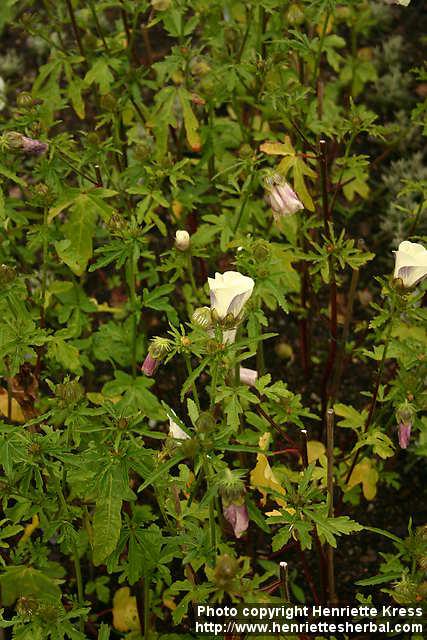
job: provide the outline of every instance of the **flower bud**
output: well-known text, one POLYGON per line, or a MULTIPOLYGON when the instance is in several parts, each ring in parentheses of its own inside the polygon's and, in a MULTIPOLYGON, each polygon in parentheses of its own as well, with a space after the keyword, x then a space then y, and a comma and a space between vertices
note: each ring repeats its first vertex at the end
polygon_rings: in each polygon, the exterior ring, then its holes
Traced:
POLYGON ((398 428, 398 433, 399 445, 402 449, 406 449, 408 447, 410 440, 412 425, 409 421, 409 423, 400 422, 398 428))
POLYGON ((413 420, 415 416, 416 412, 412 405, 408 402, 405 402, 397 408, 395 416, 398 423, 398 433, 399 445, 402 449, 406 449, 409 445, 413 420))
POLYGON ((225 519, 231 524, 235 537, 239 539, 247 529, 249 522, 249 518, 247 508, 245 504, 245 488, 244 483, 240 477, 240 472, 236 471, 233 473, 228 467, 223 473, 218 482, 219 492, 222 498, 223 512, 225 519))
POLYGON ((55 388, 55 392, 57 396, 60 400, 61 406, 66 406, 73 405, 80 401, 84 396, 84 391, 77 379, 72 380, 66 379, 63 383, 57 384, 55 388))
POLYGON ((180 251, 187 251, 190 247, 191 239, 190 241, 190 236, 188 232, 184 230, 179 230, 176 232, 175 239, 175 247, 180 251))
POLYGON ((249 516, 246 504, 231 503, 227 508, 223 502, 223 513, 225 518, 231 525, 233 529, 234 534, 236 538, 240 538, 245 532, 248 528, 249 522, 249 516))
POLYGON ((154 358, 148 353, 141 367, 141 371, 147 376, 152 377, 156 371, 161 361, 154 358))
POLYGON ((171 340, 157 336, 157 337, 153 338, 150 345, 149 350, 150 355, 154 358, 158 360, 163 360, 172 349, 172 345, 171 340))
POLYGON ((193 313, 191 320, 193 324, 200 327, 205 329, 211 326, 212 322, 212 316, 211 311, 209 307, 201 307, 196 309, 193 313))
POLYGON ((294 214, 299 210, 304 209, 304 205, 300 200, 289 184, 278 174, 266 178, 265 185, 267 193, 266 199, 273 211, 273 214, 276 220, 282 216, 286 216, 294 214))
POLYGON ((1 264, 0 267, 0 284, 4 286, 5 285, 9 284, 15 280, 16 276, 16 272, 15 268, 5 264, 1 264))
POLYGON ((269 258, 271 253, 269 244, 266 240, 259 239, 253 244, 252 249, 252 253, 255 259, 259 262, 263 262, 269 258))
POLYGON ((142 372, 149 377, 153 376, 162 361, 172 349, 172 342, 168 339, 157 336, 151 340, 150 346, 147 355, 141 368, 142 372))
POLYGON ((100 101, 101 107, 105 110, 111 112, 115 111, 115 110, 117 106, 117 101, 114 95, 110 93, 108 93, 101 96, 100 101))
POLYGON ((117 212, 113 212, 109 219, 107 224, 112 234, 121 236, 128 227, 128 224, 126 220, 122 215, 117 212))
POLYGON ((214 572, 214 580, 216 584, 219 588, 226 588, 231 585, 232 580, 234 579, 238 571, 239 566, 237 560, 228 555, 229 554, 224 554, 219 556, 217 560, 214 572))
POLYGON ((206 411, 201 413, 197 419, 196 423, 197 431, 201 433, 209 433, 214 431, 216 427, 216 422, 214 418, 210 412, 206 411))
POLYGON ((27 108, 31 108, 34 104, 34 102, 32 97, 30 93, 28 92, 23 91, 18 94, 17 99, 17 103, 18 107, 27 108))
POLYGON ((286 16, 288 21, 291 26, 297 26, 301 24, 305 19, 305 15, 301 7, 296 3, 292 3, 289 7, 288 12, 287 10, 286 16))
POLYGON ((258 371, 243 367, 240 367, 240 381, 244 384, 245 384, 249 386, 254 386, 258 378, 258 371))
POLYGON ((6 133, 4 136, 4 140, 6 147, 10 150, 18 150, 33 155, 42 155, 47 151, 48 147, 47 143, 25 136, 18 132, 11 131, 6 133))
POLYGON ((244 483, 240 477, 241 472, 237 471, 233 472, 227 467, 223 472, 218 481, 219 493, 227 505, 234 501, 241 500, 245 493, 245 488, 244 483))

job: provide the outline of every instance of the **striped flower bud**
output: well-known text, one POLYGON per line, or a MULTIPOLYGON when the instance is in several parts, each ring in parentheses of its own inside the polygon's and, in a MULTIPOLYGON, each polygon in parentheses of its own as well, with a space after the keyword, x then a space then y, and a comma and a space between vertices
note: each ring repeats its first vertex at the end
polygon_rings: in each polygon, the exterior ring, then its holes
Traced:
POLYGON ((10 150, 18 150, 31 155, 42 155, 48 150, 48 144, 39 140, 25 136, 18 132, 11 131, 6 133, 4 137, 5 146, 10 150))
POLYGON ((265 183, 267 194, 266 198, 273 212, 275 219, 279 219, 280 217, 294 214, 298 211, 304 209, 304 205, 300 200, 289 184, 278 174, 275 174, 266 179, 265 183))

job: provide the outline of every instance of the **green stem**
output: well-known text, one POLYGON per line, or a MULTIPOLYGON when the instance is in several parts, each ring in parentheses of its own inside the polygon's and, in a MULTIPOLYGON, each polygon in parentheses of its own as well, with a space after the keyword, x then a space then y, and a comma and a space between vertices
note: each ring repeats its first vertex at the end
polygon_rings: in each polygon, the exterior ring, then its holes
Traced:
POLYGON ((327 10, 324 21, 320 38, 319 47, 316 53, 315 63, 313 73, 313 87, 317 87, 316 86, 318 79, 318 75, 321 57, 328 24, 330 16, 330 12, 331 11, 327 10))
POLYGON ((408 236, 410 236, 414 235, 416 229, 418 224, 422 209, 423 209, 424 205, 424 200, 422 199, 418 207, 413 224, 412 224, 408 234, 408 236))
POLYGON ((47 277, 47 267, 48 245, 48 226, 47 222, 48 214, 48 208, 49 207, 45 206, 43 216, 43 238, 42 261, 42 271, 41 302, 40 325, 43 329, 45 325, 45 303, 46 299, 47 277))
POLYGON ((67 9, 69 14, 70 19, 74 35, 80 54, 85 59, 85 54, 77 24, 74 12, 74 9, 71 0, 66 0, 67 9))
POLYGON ((187 253, 187 257, 188 271, 190 279, 190 281, 193 293, 197 300, 198 296, 198 291, 195 280, 194 276, 194 272, 192 260, 192 255, 190 250, 188 250, 187 253))
POLYGON ((215 403, 216 390, 218 378, 218 374, 219 364, 216 360, 212 366, 211 373, 211 407, 214 407, 215 403))
MULTIPOLYGON (((84 596, 82 575, 81 568, 80 559, 78 553, 77 547, 74 543, 73 548, 73 559, 74 563, 75 575, 77 586, 78 602, 81 608, 84 606, 84 596)), ((81 633, 84 633, 84 619, 82 614, 79 619, 79 628, 81 633)))
POLYGON ((143 580, 144 602, 144 640, 148 640, 150 631, 150 582, 147 576, 143 580))
POLYGON ((240 209, 235 226, 233 230, 233 235, 236 234, 241 222, 243 214, 249 199, 251 192, 251 187, 253 182, 254 176, 254 172, 252 172, 251 178, 241 205, 240 209))
POLYGON ((13 397, 12 386, 12 380, 10 370, 9 360, 9 356, 5 356, 4 360, 7 371, 7 417, 10 422, 12 418, 12 401, 13 397))
POLYGON ((384 347, 379 369, 378 372, 376 384, 369 411, 367 419, 364 428, 365 434, 371 423, 372 419, 376 406, 380 384, 381 384, 386 359, 392 331, 395 315, 395 309, 396 307, 394 297, 392 303, 390 314, 390 319, 385 339, 384 347))
MULTIPOLYGON (((258 375, 261 377, 265 374, 265 369, 264 346, 264 341, 260 341, 257 346, 257 349, 256 358, 258 375)), ((262 333, 262 329, 260 326, 260 336, 262 333)))
POLYGON ((341 345, 339 346, 334 377, 330 397, 331 404, 333 404, 337 395, 340 386, 343 369, 346 347, 349 335, 351 321, 353 314, 353 307, 359 276, 359 269, 355 268, 352 272, 352 275, 346 310, 342 335, 341 345))
POLYGON ((340 173, 336 185, 330 206, 330 210, 332 214, 335 205, 338 193, 340 189, 342 180, 351 148, 356 137, 356 132, 353 132, 348 143, 346 147, 345 153, 343 158, 340 173))
MULTIPOLYGON (((215 510, 215 499, 212 494, 209 500, 209 522, 210 540, 211 562, 211 566, 215 566, 216 550, 216 533, 215 510)), ((207 485, 208 491, 210 490, 211 484, 211 476, 209 462, 205 459, 203 467, 207 485)))
MULTIPOLYGON (((383 352, 377 376, 375 387, 371 401, 368 415, 363 428, 363 435, 367 432, 372 420, 376 406, 380 386, 384 370, 385 363, 395 317, 396 304, 394 296, 391 305, 389 323, 385 339, 383 352)), ((345 479, 345 485, 347 485, 359 458, 361 449, 358 449, 355 454, 345 479)), ((343 499, 343 495, 341 495, 340 504, 343 499)))
POLYGON ((96 8, 93 0, 88 0, 92 15, 95 23, 95 27, 98 34, 101 39, 106 52, 107 53, 109 54, 110 52, 109 48, 106 41, 96 12, 96 8))
MULTIPOLYGON (((198 409, 199 413, 200 411, 200 402, 197 389, 195 382, 194 380, 192 383, 192 389, 194 400, 198 409)), ((185 353, 184 356, 188 373, 190 377, 193 373, 193 369, 191 363, 191 359, 189 354, 185 353)))
POLYGON ((135 254, 133 250, 128 263, 129 269, 129 286, 131 307, 132 321, 131 350, 131 363, 132 377, 136 379, 136 355, 137 333, 137 320, 136 297, 135 265, 135 254))

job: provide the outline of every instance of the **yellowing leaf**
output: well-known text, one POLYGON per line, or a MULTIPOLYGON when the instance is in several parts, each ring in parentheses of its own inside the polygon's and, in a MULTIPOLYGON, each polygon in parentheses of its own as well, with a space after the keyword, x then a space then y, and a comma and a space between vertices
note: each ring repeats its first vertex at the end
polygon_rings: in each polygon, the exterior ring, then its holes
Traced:
POLYGON ((172 203, 172 209, 173 213, 177 219, 180 219, 181 215, 183 211, 183 207, 182 203, 177 200, 174 200, 172 203))
POLYGON ((119 395, 108 397, 99 392, 87 392, 86 396, 93 404, 102 405, 108 401, 114 404, 118 402, 123 398, 119 395))
POLYGON ((367 500, 371 500, 375 497, 377 490, 377 484, 379 477, 377 470, 372 465, 371 460, 365 458, 355 466, 348 482, 348 489, 350 489, 360 483, 361 483, 364 496, 367 500))
POLYGON ((307 444, 308 461, 309 463, 319 460, 321 456, 325 454, 326 450, 324 444, 319 441, 314 440, 310 440, 307 444))
POLYGON ((259 439, 259 440, 258 444, 260 449, 267 450, 269 445, 270 438, 270 434, 269 432, 265 432, 259 439))
POLYGON ((136 597, 130 595, 130 587, 122 587, 116 591, 113 600, 113 625, 115 629, 121 632, 136 631, 141 629, 136 602, 136 597))
MULTIPOLYGON (((257 463, 255 467, 251 472, 250 479, 251 486, 258 489, 263 496, 261 502, 265 506, 268 492, 264 489, 270 488, 284 496, 285 491, 278 482, 270 466, 266 456, 260 453, 257 456, 257 463)), ((285 502, 273 496, 275 501, 282 506, 285 506, 285 502)))
POLYGON ((293 179, 293 185, 295 191, 307 210, 314 211, 314 203, 308 191, 305 181, 304 176, 314 179, 316 178, 316 172, 306 163, 301 155, 295 151, 289 136, 285 136, 285 143, 273 142, 265 142, 260 146, 260 150, 268 155, 279 155, 284 156, 277 167, 278 172, 286 176, 292 169, 293 179))
POLYGON ((180 88, 178 92, 183 112, 183 117, 185 130, 188 143, 193 151, 197 152, 201 150, 201 139, 198 131, 199 127, 199 123, 191 107, 187 92, 184 89, 180 88))
POLYGON ((293 147, 289 143, 289 139, 288 137, 285 143, 275 142, 267 142, 263 143, 260 147, 260 151, 269 155, 294 155, 294 151, 293 147))
MULTIPOLYGON (((25 423, 25 418, 18 402, 12 397, 11 410, 11 419, 15 422, 25 423)), ((0 414, 7 417, 8 413, 8 395, 6 390, 0 387, 0 414)))
POLYGON ((22 543, 27 541, 31 536, 34 531, 38 528, 40 523, 39 518, 37 514, 35 514, 32 518, 32 519, 31 523, 25 526, 24 532, 20 540, 22 543))

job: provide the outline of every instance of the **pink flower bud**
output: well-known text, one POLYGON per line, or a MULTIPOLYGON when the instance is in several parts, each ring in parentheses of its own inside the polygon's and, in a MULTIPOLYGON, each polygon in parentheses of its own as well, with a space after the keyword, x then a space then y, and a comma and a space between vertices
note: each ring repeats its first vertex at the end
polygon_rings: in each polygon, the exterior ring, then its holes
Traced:
POLYGON ((292 215, 298 211, 304 209, 304 205, 299 199, 297 195, 293 190, 290 185, 279 176, 275 175, 267 180, 267 189, 268 191, 267 200, 276 218, 282 216, 292 215))
POLYGON ((242 367, 240 367, 240 381, 244 384, 251 386, 255 385, 256 382, 258 378, 258 372, 254 370, 248 368, 242 367))
POLYGON ((411 422, 401 422, 398 427, 398 431, 399 445, 402 449, 406 449, 408 447, 410 440, 412 424, 411 422))
POLYGON ((247 529, 249 524, 249 517, 246 505, 242 504, 231 503, 229 506, 223 508, 223 513, 225 518, 231 525, 233 529, 234 534, 236 538, 240 538, 247 529))
POLYGON ((36 139, 33 139, 15 131, 10 131, 5 134, 5 140, 7 148, 11 150, 15 149, 33 155, 41 155, 46 152, 48 148, 48 144, 36 139))
POLYGON ((154 358, 148 353, 141 368, 142 372, 149 377, 152 377, 156 371, 161 361, 154 358))
POLYGON ((48 147, 47 143, 45 143, 39 140, 30 138, 23 136, 22 139, 22 150, 27 153, 34 155, 42 155, 47 151, 48 147))

